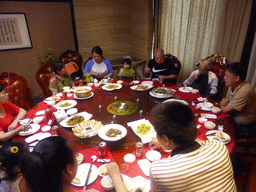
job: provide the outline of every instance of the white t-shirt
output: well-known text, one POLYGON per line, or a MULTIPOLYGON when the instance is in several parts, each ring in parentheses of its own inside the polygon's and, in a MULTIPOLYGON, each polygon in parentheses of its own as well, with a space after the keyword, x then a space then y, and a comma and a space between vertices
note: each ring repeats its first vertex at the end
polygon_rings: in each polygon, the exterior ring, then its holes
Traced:
POLYGON ((101 64, 96 63, 93 59, 94 63, 94 66, 93 64, 92 70, 95 72, 97 72, 101 74, 108 70, 108 69, 105 63, 103 62, 99 63, 101 64))

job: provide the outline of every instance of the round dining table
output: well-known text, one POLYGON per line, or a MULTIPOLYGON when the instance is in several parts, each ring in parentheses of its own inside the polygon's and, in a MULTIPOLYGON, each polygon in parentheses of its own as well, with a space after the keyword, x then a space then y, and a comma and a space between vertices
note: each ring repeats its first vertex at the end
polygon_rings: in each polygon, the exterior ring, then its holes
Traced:
MULTIPOLYGON (((123 159, 125 154, 130 153, 135 154, 135 147, 137 142, 141 142, 141 139, 127 123, 142 119, 146 119, 153 124, 151 114, 151 110, 159 103, 161 103, 167 99, 180 99, 186 101, 193 111, 195 104, 201 96, 200 93, 193 94, 179 91, 179 86, 169 84, 163 85, 156 81, 151 81, 153 86, 151 89, 145 90, 135 90, 130 88, 135 85, 133 82, 123 82, 123 83, 120 89, 108 90, 102 88, 103 84, 98 87, 92 87, 93 96, 89 98, 77 98, 73 92, 71 96, 65 99, 70 100, 74 100, 78 103, 74 107, 78 109, 78 112, 86 112, 92 115, 91 120, 93 119, 101 122, 104 126, 110 124, 118 124, 126 128, 127 134, 122 138, 120 140, 114 141, 105 140, 97 135, 87 138, 82 138, 75 136, 71 128, 62 126, 54 120, 54 116, 52 116, 51 126, 56 125, 59 127, 58 131, 58 135, 65 138, 76 152, 84 155, 83 163, 91 163, 91 155, 96 155, 98 159, 102 159, 99 155, 99 143, 103 141, 106 142, 107 148, 107 159, 117 162, 119 166, 124 166, 125 164, 123 159), (113 113, 108 110, 110 105, 114 103, 126 103, 130 102, 136 105, 138 107, 131 114, 125 115, 124 114, 120 115, 113 113), (168 87, 173 90, 172 96, 167 98, 161 98, 153 96, 149 93, 152 89, 160 86, 168 87)), ((226 146, 231 153, 233 152, 235 144, 233 139, 234 137, 234 129, 230 119, 230 115, 222 113, 216 114, 217 118, 212 120, 217 125, 223 125, 226 133, 230 135, 231 141, 226 146)), ((136 159, 135 163, 128 165, 128 169, 121 172, 131 177, 141 175, 147 179, 149 178, 140 168, 137 163, 141 159, 146 158, 145 156, 146 152, 150 150, 148 146, 148 141, 144 145, 144 151, 142 157, 136 159)), ((52 106, 47 105, 44 101, 42 101, 28 112, 26 118, 28 118, 40 111, 48 109, 55 111, 57 110, 52 106)), ((197 140, 207 140, 206 134, 209 130, 205 128, 204 124, 198 122, 198 118, 197 116, 198 132, 197 140)), ((100 178, 97 178, 93 183, 88 186, 88 189, 94 188, 100 191, 104 191, 103 187, 100 184, 100 178)), ((26 142, 26 136, 17 136, 12 139, 15 141, 22 141, 26 142)), ((168 157, 170 152, 162 150, 162 157, 168 157)), ((41 123, 41 127, 50 122, 46 119, 41 123)), ((93 163, 98 167, 102 165, 102 162, 97 162, 93 163)), ((82 187, 72 187, 77 190, 82 190, 82 187)), ((149 80, 138 80, 141 82, 149 80)), ((42 132, 41 128, 37 133, 42 132)), ((207 114, 212 112, 203 112, 207 114)), ((62 101, 63 97, 59 100, 62 101)), ((216 130, 218 129, 216 125, 216 130)))

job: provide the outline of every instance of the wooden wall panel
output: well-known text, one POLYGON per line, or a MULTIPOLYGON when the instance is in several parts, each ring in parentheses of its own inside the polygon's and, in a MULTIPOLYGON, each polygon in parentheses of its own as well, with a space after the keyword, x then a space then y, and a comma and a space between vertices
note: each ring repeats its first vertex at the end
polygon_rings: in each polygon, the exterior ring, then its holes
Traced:
POLYGON ((5 51, 0 51, 0 71, 11 72, 16 73, 25 77, 30 87, 33 96, 42 93, 42 91, 37 82, 35 78, 35 74, 40 66, 39 58, 49 47, 53 47, 55 55, 58 57, 65 51, 69 49, 75 50, 75 46, 74 41, 72 24, 70 11, 70 7, 69 3, 65 2, 40 2, 6 1, 0 1, 0 12, 20 12, 26 14, 27 20, 33 46, 33 49, 25 49, 5 51))
POLYGON ((85 59, 91 56, 91 48, 97 45, 102 47, 104 56, 110 60, 116 60, 128 55, 142 59, 146 59, 149 45, 151 46, 151 42, 148 44, 149 36, 153 33, 148 30, 152 30, 152 24, 151 20, 149 21, 150 14, 148 12, 152 13, 151 5, 151 1, 141 0, 136 1, 132 0, 109 0, 105 1, 99 0, 74 0, 74 4, 75 16, 78 40, 79 51, 85 59))

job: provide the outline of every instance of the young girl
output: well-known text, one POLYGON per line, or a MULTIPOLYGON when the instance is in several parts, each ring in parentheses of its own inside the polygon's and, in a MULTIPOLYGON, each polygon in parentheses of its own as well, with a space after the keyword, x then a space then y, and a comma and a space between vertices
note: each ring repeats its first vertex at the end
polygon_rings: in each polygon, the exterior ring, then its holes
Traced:
MULTIPOLYGON (((22 180, 21 185, 26 185, 28 189, 27 191, 38 192, 69 192, 73 191, 70 187, 71 183, 74 178, 76 174, 78 165, 77 161, 75 157, 75 153, 64 138, 57 136, 53 136, 44 139, 38 142, 38 143, 34 148, 32 152, 26 153, 23 157, 21 161, 21 171, 25 179, 26 180, 22 180)), ((93 191, 92 189, 87 191, 93 191)))
POLYGON ((0 174, 1 178, 0 182, 0 191, 3 192, 19 192, 19 184, 22 178, 22 175, 20 169, 19 163, 22 155, 26 152, 28 152, 28 148, 26 144, 21 142, 8 142, 3 144, 3 145, 0 149, 0 168, 2 171, 0 174))
POLYGON ((118 76, 130 76, 135 75, 135 71, 132 67, 131 69, 131 59, 127 58, 124 58, 122 64, 123 64, 123 68, 121 68, 118 74, 118 76))

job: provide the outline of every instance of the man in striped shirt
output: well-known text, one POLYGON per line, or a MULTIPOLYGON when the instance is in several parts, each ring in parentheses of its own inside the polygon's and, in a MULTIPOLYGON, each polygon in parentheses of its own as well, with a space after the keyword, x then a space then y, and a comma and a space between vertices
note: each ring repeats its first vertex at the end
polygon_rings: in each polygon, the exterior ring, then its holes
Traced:
MULTIPOLYGON (((149 146, 154 149, 162 146, 167 150, 172 150, 172 155, 168 158, 155 161, 151 164, 150 171, 151 188, 153 192, 158 191, 164 192, 197 191, 220 191, 237 192, 236 188, 232 166, 228 151, 225 145, 216 140, 211 140, 203 142, 200 144, 195 141, 197 133, 196 122, 192 111, 188 105, 176 100, 176 101, 162 103, 156 106, 152 111, 153 124, 157 134, 157 137, 150 142, 149 146)), ((107 165, 108 173, 112 179, 117 192, 123 192, 127 191, 121 178, 120 172, 116 163, 111 163, 107 165)))
POLYGON ((188 105, 176 101, 159 104, 152 110, 152 114, 154 127, 157 133, 157 138, 152 141, 149 146, 153 148, 159 147, 160 145, 167 150, 172 150, 172 155, 168 158, 153 162, 150 169, 151 187, 152 191, 228 191, 236 191, 236 188, 232 166, 228 151, 226 146, 215 140, 209 140, 201 143, 201 145, 195 141, 197 133, 196 122, 192 112, 188 105))

